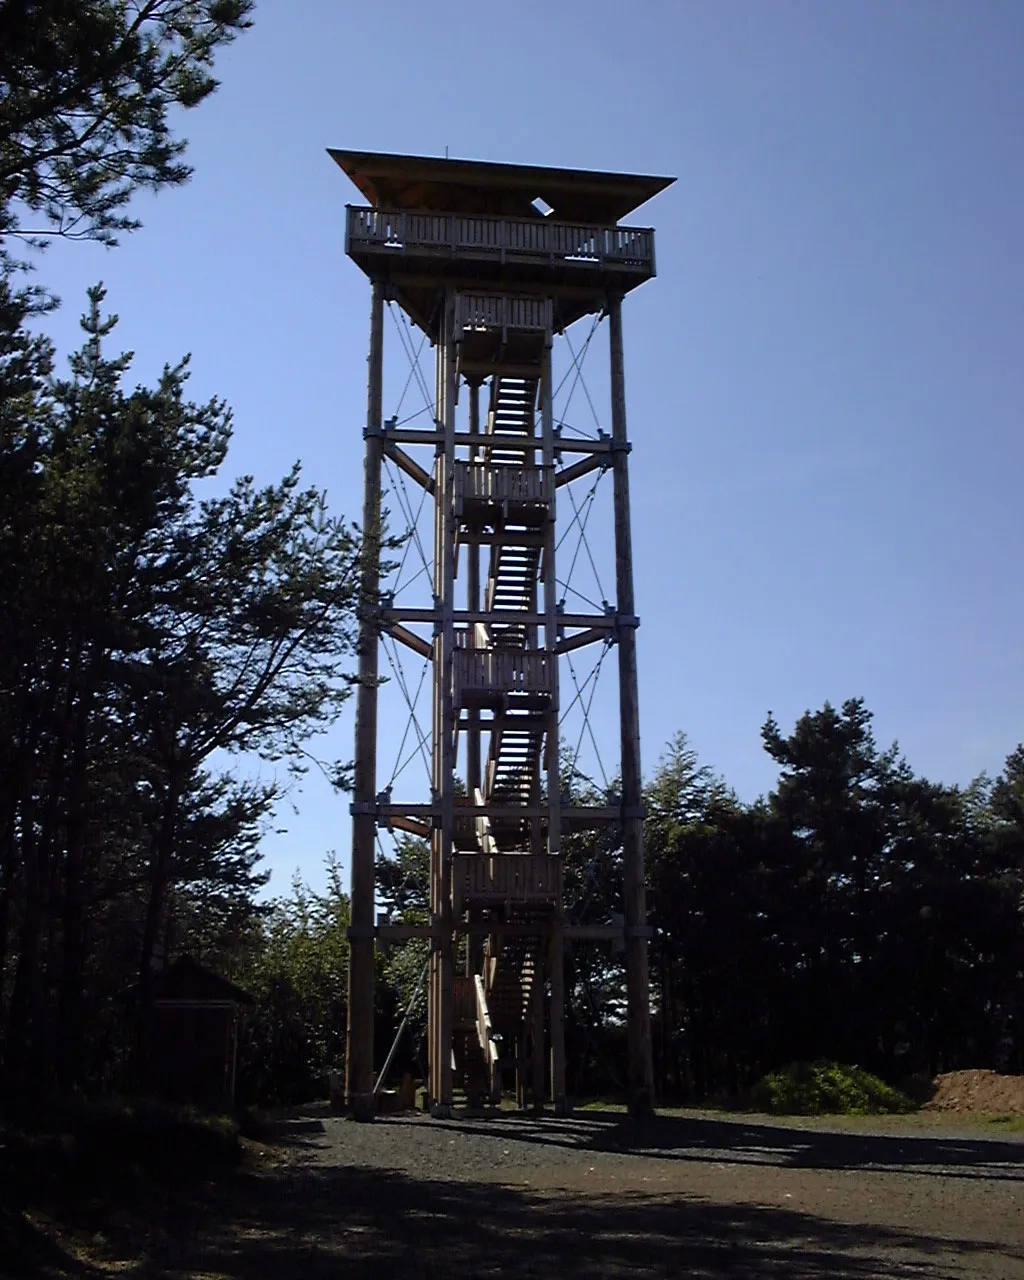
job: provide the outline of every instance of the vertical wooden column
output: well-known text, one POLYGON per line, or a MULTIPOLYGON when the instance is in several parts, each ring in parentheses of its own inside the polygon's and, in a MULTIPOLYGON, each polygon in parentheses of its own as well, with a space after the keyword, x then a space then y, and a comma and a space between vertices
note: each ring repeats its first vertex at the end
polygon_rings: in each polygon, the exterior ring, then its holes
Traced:
POLYGON ((438 388, 439 395, 438 416, 444 432, 443 453, 438 457, 436 471, 437 546, 435 551, 440 612, 440 634, 435 640, 435 725, 438 738, 435 742, 436 777, 435 787, 441 807, 440 832, 435 831, 436 911, 440 919, 440 948, 437 956, 436 1025, 436 1090, 432 1084, 433 1114, 442 1118, 450 1115, 453 1092, 451 1057, 453 1037, 454 953, 451 877, 454 828, 454 772, 455 730, 452 688, 452 653, 454 646, 454 588, 455 518, 453 497, 455 458, 456 369, 453 334, 453 299, 447 296, 437 350, 438 388))
POLYGON ((534 1109, 538 1111, 542 1109, 545 1096, 545 1038, 544 1034, 545 992, 545 952, 544 939, 540 936, 530 945, 534 946, 534 969, 533 988, 531 1000, 531 1039, 532 1043, 531 1076, 532 1102, 534 1109))
MULTIPOLYGON (((439 1104, 441 1089, 441 1061, 440 990, 442 981, 441 938, 436 934, 431 941, 428 996, 429 1105, 432 1115, 439 1104)), ((439 802, 442 789, 443 653, 441 626, 435 623, 432 644, 432 802, 439 802)), ((435 607, 439 605, 443 592, 443 540, 444 450, 442 446, 435 449, 434 473, 433 566, 432 588, 435 607)), ((430 896, 431 923, 439 928, 442 914, 441 907, 443 845, 441 824, 434 821, 431 834, 430 896)), ((435 427, 441 421, 443 413, 443 358, 444 324, 442 319, 436 339, 434 409, 435 427)))
POLYGON ((629 1106, 634 1117, 652 1113, 654 1100, 644 860, 635 611, 632 561, 621 297, 611 294, 608 299, 610 358, 617 610, 621 622, 618 634, 623 824, 624 896, 626 943, 629 1106))
POLYGON ((367 431, 365 448, 358 654, 358 684, 356 697, 351 875, 351 911, 346 1064, 346 1105, 356 1119, 371 1119, 373 1114, 374 978, 375 815, 378 679, 378 627, 382 445, 383 309, 384 293, 382 281, 374 280, 372 287, 368 380, 367 431))
MULTIPOLYGON (((466 783, 468 796, 472 801, 476 790, 482 789, 480 712, 475 707, 468 711, 469 723, 466 740, 466 783)), ((479 611, 481 607, 480 572, 480 548, 475 544, 467 543, 464 549, 467 567, 467 610, 479 611)), ((469 431, 474 434, 480 433, 480 378, 474 377, 469 385, 469 431)), ((478 454, 477 445, 470 448, 470 461, 476 461, 478 454)))
POLYGON ((565 1079, 565 1033, 564 942, 562 911, 563 905, 559 902, 550 937, 549 956, 551 990, 550 999, 551 1045, 551 1099, 557 1116, 568 1114, 569 1109, 565 1079))
MULTIPOLYGON (((548 331, 542 361, 542 463, 547 481, 551 486, 551 501, 544 529, 543 561, 544 581, 545 649, 551 674, 552 697, 546 736, 546 776, 548 836, 547 850, 550 855, 561 855, 559 740, 559 694, 557 645, 557 587, 555 565, 556 511, 553 481, 555 464, 554 445, 552 351, 552 335, 548 331)), ((547 949, 551 980, 550 1025, 551 1059, 551 1099, 558 1114, 566 1109, 564 1023, 563 902, 557 902, 547 949)), ((544 947, 538 946, 538 965, 543 965, 544 947)))
MULTIPOLYGON (((474 803, 478 792, 482 794, 481 743, 481 719, 479 709, 474 707, 467 711, 468 727, 466 738, 466 782, 468 797, 474 803)), ((480 546, 467 541, 463 549, 466 556, 467 574, 467 610, 479 611, 481 607, 480 546)), ((484 937, 470 933, 466 948, 466 973, 469 978, 483 971, 484 949, 484 937)), ((469 382, 469 431, 474 434, 480 433, 480 377, 475 375, 469 382)), ((469 449, 470 462, 475 462, 481 454, 476 445, 469 449)), ((471 922, 480 913, 470 912, 471 922)))

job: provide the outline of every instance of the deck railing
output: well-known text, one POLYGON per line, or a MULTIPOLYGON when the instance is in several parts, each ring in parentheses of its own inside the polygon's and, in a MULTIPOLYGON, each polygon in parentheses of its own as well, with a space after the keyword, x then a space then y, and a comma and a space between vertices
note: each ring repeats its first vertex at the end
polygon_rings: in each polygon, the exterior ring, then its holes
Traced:
POLYGON ((452 882, 454 911, 458 915, 468 901, 479 904, 504 902, 539 905, 560 903, 562 894, 562 862, 559 856, 509 853, 490 856, 482 854, 456 854, 453 858, 452 882))
POLYGON ((456 464, 454 494, 456 515, 461 517, 466 503, 508 504, 512 506, 549 506, 554 498, 554 478, 551 468, 520 466, 489 466, 485 464, 462 462, 456 464))
POLYGON ((537 332, 548 333, 553 327, 553 305, 551 299, 539 299, 498 294, 477 294, 457 293, 456 298, 455 317, 456 341, 460 340, 466 330, 499 329, 503 331, 537 332))
POLYGON ((399 211, 351 206, 347 210, 347 252, 359 246, 380 248, 406 252, 448 250, 474 256, 504 256, 555 259, 568 264, 627 266, 653 270, 654 258, 653 229, 589 225, 550 220, 399 211))
POLYGON ((551 694, 553 686, 552 678, 554 659, 544 651, 505 649, 479 649, 457 646, 452 651, 453 696, 456 708, 461 706, 466 693, 520 693, 551 694))

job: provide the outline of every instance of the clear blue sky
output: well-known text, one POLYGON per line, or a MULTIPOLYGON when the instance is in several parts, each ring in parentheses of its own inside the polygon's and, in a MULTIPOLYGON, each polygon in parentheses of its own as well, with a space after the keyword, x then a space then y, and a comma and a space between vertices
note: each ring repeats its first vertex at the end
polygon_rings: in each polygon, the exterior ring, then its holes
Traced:
MULTIPOLYGON (((136 202, 145 227, 113 253, 91 245, 56 246, 43 269, 65 304, 50 328, 66 351, 87 284, 103 278, 140 380, 190 350, 195 395, 222 394, 237 413, 230 471, 277 479, 297 456, 338 512, 359 516, 369 289, 343 251, 343 204, 360 199, 324 151, 333 146, 676 175, 678 182, 636 217, 657 228, 658 278, 626 301, 625 322, 645 771, 677 729, 748 800, 772 787, 774 775, 758 734, 769 708, 786 729, 803 710, 863 694, 883 745, 897 738, 915 770, 948 783, 997 770, 1024 733, 1024 443, 1021 431, 1024 377, 1024 7, 1014 0, 694 2, 539 0, 442 8, 408 0, 369 5, 262 0, 254 29, 221 58, 219 94, 183 120, 196 173, 189 187, 136 202)), ((277 891, 296 867, 317 884, 325 849, 349 849, 348 803, 311 779, 266 845, 277 891)), ((392 340, 385 411, 391 413, 406 370, 392 340)), ((598 717, 599 737, 615 751, 607 696, 598 717)), ((600 411, 608 396, 600 359, 590 384, 600 411)), ((388 746, 403 726, 394 702, 383 727, 388 746)), ((336 753, 351 752, 351 714, 337 731, 336 753)))

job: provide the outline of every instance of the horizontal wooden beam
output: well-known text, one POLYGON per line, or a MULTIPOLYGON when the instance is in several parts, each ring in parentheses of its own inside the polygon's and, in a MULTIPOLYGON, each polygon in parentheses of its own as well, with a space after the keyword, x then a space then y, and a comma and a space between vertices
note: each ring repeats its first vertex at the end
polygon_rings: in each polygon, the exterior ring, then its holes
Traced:
MULTIPOLYGON (((497 356, 492 359, 482 358, 465 359, 460 357, 458 368, 460 375, 467 378, 476 377, 486 378, 498 373, 506 377, 540 378, 540 361, 534 362, 513 363, 502 360, 497 356)), ((541 332, 537 330, 536 337, 543 338, 541 332)))
POLYGON ((623 924, 617 925, 569 925, 564 927, 563 936, 568 939, 582 941, 622 941, 624 937, 624 929, 623 924))
MULTIPOLYGON (((546 936, 556 922, 553 918, 550 923, 545 921, 535 923, 488 921, 458 922, 453 924, 453 933, 458 935, 508 937, 527 936, 546 936)), ((375 925, 375 935, 381 942, 396 943, 414 940, 439 939, 444 935, 440 923, 419 925, 395 923, 375 925)), ((622 941, 625 936, 624 925, 563 925, 560 930, 564 939, 575 941, 622 941)))
POLYGON ((418 939, 440 938, 441 934, 440 924, 413 925, 397 924, 378 924, 375 928, 375 934, 378 940, 389 943, 403 942, 418 939))
MULTIPOLYGON (((455 804, 454 817, 457 822, 461 818, 489 817, 492 821, 509 820, 547 819, 549 811, 547 805, 531 805, 485 804, 455 804)), ((621 811, 618 806, 564 806, 561 810, 561 826, 583 827, 621 821, 621 811)), ((390 802, 370 806, 378 821, 393 822, 394 817, 413 819, 426 819, 441 818, 442 808, 441 804, 390 802)))
POLYGON ((507 544, 514 547, 529 546, 544 546, 545 534, 539 531, 518 530, 514 531, 494 530, 475 531, 462 526, 458 533, 458 540, 467 545, 500 545, 507 544))
MULTIPOLYGON (((508 433, 466 432, 455 432, 454 440, 455 446, 462 446, 522 449, 531 447, 529 441, 533 440, 533 447, 540 450, 541 442, 538 437, 529 437, 508 433)), ((436 445, 445 443, 445 432, 435 429, 426 429, 383 427, 381 431, 386 444, 436 445)), ((610 454, 611 439, 590 439, 565 436, 556 433, 554 447, 556 451, 601 455, 610 454)))
MULTIPOLYGON (((543 626, 546 619, 545 613, 510 610, 455 610, 453 616, 454 624, 493 623, 504 625, 543 626)), ((558 614, 557 621, 559 627, 599 629, 602 633, 613 632, 618 628, 615 614, 558 614)), ((432 623, 442 618, 440 609, 391 606, 382 610, 383 621, 388 624, 395 622, 432 623)))

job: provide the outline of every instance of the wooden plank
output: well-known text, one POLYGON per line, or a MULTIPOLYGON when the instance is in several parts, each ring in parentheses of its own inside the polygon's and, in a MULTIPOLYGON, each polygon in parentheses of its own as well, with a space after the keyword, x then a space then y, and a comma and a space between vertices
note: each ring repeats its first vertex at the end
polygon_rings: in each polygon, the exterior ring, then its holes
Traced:
MULTIPOLYGON (((548 808, 547 845, 550 854, 559 854, 561 847, 560 801, 561 793, 559 738, 558 664, 556 653, 559 625, 557 587, 555 567, 556 527, 556 509, 555 496, 552 490, 544 531, 546 536, 543 550, 544 626, 544 648, 547 658, 551 697, 545 741, 546 784, 548 808)), ((542 460, 545 476, 554 475, 554 459, 553 380, 551 343, 549 338, 543 353, 541 382, 542 460)))
POLYGON ((432 830, 431 824, 401 815, 393 815, 389 820, 389 827, 429 840, 432 830))
POLYGON ((440 927, 429 925, 396 924, 378 924, 375 929, 376 935, 380 941, 390 943, 400 943, 412 940, 428 940, 440 936, 440 927))
POLYGON ((548 958, 551 990, 550 1001, 550 1095, 556 1114, 565 1114, 567 1108, 566 1085, 565 1028, 564 938, 563 925, 559 915, 552 924, 548 958))
MULTIPOLYGON (((524 436, 509 433, 462 432, 456 431, 455 436, 455 447, 478 447, 520 449, 524 448, 524 436)), ((383 428, 383 436, 389 442, 414 445, 435 445, 444 443, 444 433, 435 429, 395 428, 383 428)), ((589 439, 566 436, 556 432, 556 450, 561 452, 602 455, 612 452, 610 439, 589 439)))
POLYGON ((608 630, 599 628, 589 628, 571 636, 565 637, 557 642, 555 652, 559 655, 565 654, 599 641, 604 642, 608 637, 608 630))
POLYGON ((534 1107, 538 1110, 542 1108, 545 1095, 545 1038, 544 1033, 545 1007, 544 954, 547 949, 539 940, 535 955, 532 993, 532 1026, 531 1031, 532 1051, 531 1072, 532 1076, 531 1085, 534 1107))
MULTIPOLYGON (((620 710, 621 780, 624 812, 623 831, 624 904, 626 925, 627 1019, 629 1102, 632 1115, 639 1117, 652 1113, 654 1096, 645 891, 641 775, 636 637, 635 627, 625 627, 618 634, 620 710)), ((611 294, 608 301, 612 427, 612 438, 619 447, 612 455, 617 608, 620 615, 635 615, 631 541, 630 510, 621 297, 611 294)))
MULTIPOLYGON (((468 792, 471 796, 482 786, 480 712, 472 709, 469 713, 470 720, 466 743, 466 768, 467 774, 466 783, 468 792)), ((479 612, 481 605, 480 558, 478 543, 471 543, 464 530, 461 537, 467 544, 467 590, 466 595, 467 611, 479 612)), ((469 421, 471 434, 479 434, 480 414, 480 381, 474 378, 469 385, 469 421)), ((471 460, 475 460, 478 450, 474 446, 471 450, 471 460)))
POLYGON ((485 378, 497 373, 506 376, 515 376, 531 378, 536 376, 536 365, 528 362, 511 362, 503 360, 498 355, 489 359, 481 357, 473 359, 462 357, 459 369, 466 378, 485 378))
MULTIPOLYGON (((471 804, 458 803, 454 811, 455 819, 487 817, 494 821, 505 821, 548 817, 548 805, 516 805, 499 803, 471 804)), ((562 827, 585 828, 590 824, 599 825, 621 821, 621 808, 617 806, 563 806, 561 812, 562 827)), ((441 806, 436 803, 399 802, 372 805, 378 821, 391 821, 394 815, 416 818, 432 818, 441 816, 441 806)))
MULTIPOLYGON (((502 610, 485 611, 455 610, 453 620, 455 625, 462 626, 478 623, 539 626, 544 624, 545 614, 534 611, 502 610)), ((588 614, 558 613, 558 627, 599 630, 605 633, 618 629, 615 614, 588 614)), ((381 610, 383 620, 388 623, 395 622, 432 623, 442 617, 439 609, 393 606, 381 610)))
MULTIPOLYGON (((510 544, 519 547, 528 547, 539 546, 543 548, 545 537, 544 532, 525 530, 516 530, 512 532, 500 530, 474 530, 464 527, 460 529, 460 541, 469 547, 510 544)), ((467 606, 471 609, 479 609, 479 604, 467 606)))
MULTIPOLYGON (((458 936, 482 937, 491 936, 518 937, 536 937, 551 936, 554 925, 547 925, 542 922, 509 922, 479 920, 470 922, 456 922, 452 928, 458 936)), ((375 925, 372 932, 382 942, 397 943, 413 940, 427 940, 441 937, 441 925, 392 923, 375 925)), ((624 929, 622 925, 558 925, 561 939, 577 942, 590 941, 612 942, 624 940, 624 929)))
MULTIPOLYGON (((372 813, 355 811, 353 818, 350 895, 352 928, 357 932, 350 945, 346 1069, 346 1104, 356 1119, 371 1119, 374 1107, 374 1006, 375 968, 373 936, 366 934, 374 925, 376 824, 372 813)), ((382 411, 384 290, 380 280, 372 286, 367 405, 368 433, 365 446, 363 520, 364 539, 360 572, 361 599, 376 600, 379 592, 381 474, 383 442, 377 431, 381 427, 382 411)), ((377 706, 378 694, 378 637, 375 619, 367 612, 361 617, 357 644, 359 680, 356 697, 353 803, 363 806, 372 805, 376 795, 377 706)))
POLYGON ((606 461, 600 454, 595 454, 583 459, 578 462, 555 472, 554 482, 556 489, 574 481, 604 466, 606 461))
POLYGON ((388 633, 424 658, 432 658, 433 652, 431 643, 397 623, 391 623, 387 625, 388 633))
POLYGON ((439 775, 434 784, 441 803, 440 859, 438 896, 442 927, 440 956, 441 966, 439 1021, 439 1089, 437 1114, 449 1115, 453 1100, 452 1054, 453 1034, 454 950, 452 932, 451 860, 454 833, 453 820, 455 768, 454 709, 451 682, 448 678, 454 645, 455 579, 454 564, 456 533, 453 486, 455 468, 456 358, 454 338, 454 301, 448 300, 437 350, 439 417, 443 423, 445 436, 438 496, 441 572, 439 599, 441 604, 441 662, 434 672, 435 699, 440 705, 439 727, 440 731, 439 775))
POLYGON ((385 439, 384 452, 402 471, 419 484, 431 495, 435 495, 435 482, 428 472, 398 446, 395 442, 385 439))
POLYGON ((565 940, 582 941, 621 941, 624 936, 624 926, 620 925, 567 925, 563 927, 562 933, 565 940))

